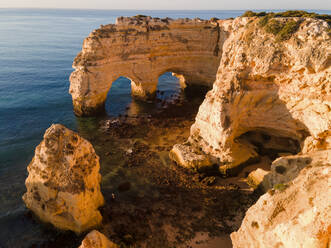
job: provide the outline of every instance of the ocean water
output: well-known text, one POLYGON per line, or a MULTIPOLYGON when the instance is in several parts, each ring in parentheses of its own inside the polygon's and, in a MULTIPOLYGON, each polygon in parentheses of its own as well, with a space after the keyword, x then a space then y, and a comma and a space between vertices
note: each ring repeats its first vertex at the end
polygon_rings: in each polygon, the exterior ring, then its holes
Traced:
MULTIPOLYGON (((101 24, 114 23, 117 16, 131 16, 139 14, 150 15, 156 17, 168 17, 177 18, 181 17, 209 19, 213 17, 224 18, 237 17, 245 11, 149 11, 99 10, 17 9, 0 9, 0 247, 29 247, 31 243, 31 232, 38 236, 41 232, 37 223, 29 222, 19 219, 24 210, 24 206, 21 197, 25 190, 24 181, 27 175, 26 168, 33 156, 35 147, 41 142, 44 131, 53 123, 61 123, 71 129, 81 131, 79 124, 86 122, 94 122, 93 118, 78 118, 73 115, 71 97, 68 92, 72 61, 81 48, 83 40, 93 29, 98 28, 101 24), (18 239, 22 241, 19 246, 15 243, 18 239)), ((120 78, 113 86, 106 104, 106 113, 110 116, 125 114, 128 106, 132 101, 130 94, 130 82, 124 78, 120 78)), ((178 87, 175 79, 169 73, 160 78, 160 89, 166 92, 163 97, 178 92, 178 87)), ((150 108, 143 105, 138 104, 132 114, 147 113, 150 108)), ((321 13, 331 13, 331 11, 317 11, 321 13)))

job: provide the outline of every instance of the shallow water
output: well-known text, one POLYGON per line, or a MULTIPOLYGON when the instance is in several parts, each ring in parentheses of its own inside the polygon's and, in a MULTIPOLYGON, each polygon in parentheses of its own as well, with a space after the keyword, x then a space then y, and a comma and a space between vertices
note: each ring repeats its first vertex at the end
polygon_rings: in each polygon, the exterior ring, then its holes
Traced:
MULTIPOLYGON (((68 79, 72 71, 71 65, 74 58, 81 48, 83 39, 94 29, 100 26, 100 24, 114 23, 116 16, 131 16, 139 14, 177 18, 179 17, 198 17, 210 20, 211 17, 226 18, 242 15, 243 11, 104 11, 101 10, 39 10, 39 9, 0 9, 0 247, 76 247, 81 238, 70 233, 62 233, 36 222, 29 212, 25 209, 21 199, 25 190, 26 167, 31 159, 36 146, 41 141, 43 133, 52 123, 61 123, 91 140, 98 153, 100 153, 102 168, 103 182, 102 183, 104 193, 118 192, 118 186, 130 180, 130 190, 121 193, 121 200, 113 201, 109 199, 109 206, 114 208, 102 210, 106 217, 105 228, 109 223, 116 223, 117 228, 104 230, 108 235, 121 242, 131 243, 123 238, 126 234, 137 234, 134 241, 142 245, 146 240, 167 246, 169 240, 160 236, 148 238, 148 234, 153 236, 158 230, 150 230, 150 227, 139 226, 139 223, 149 219, 155 228, 159 224, 154 221, 161 218, 169 228, 169 223, 177 222, 173 213, 180 215, 184 222, 192 219, 190 214, 197 214, 201 208, 210 214, 202 214, 201 219, 190 226, 192 231, 185 233, 174 242, 181 243, 180 239, 186 237, 187 241, 196 232, 214 233, 209 230, 216 223, 202 221, 212 215, 217 215, 216 221, 223 218, 211 210, 225 207, 212 197, 222 197, 223 194, 231 198, 234 194, 242 194, 235 191, 229 193, 223 192, 222 189, 206 193, 203 187, 195 191, 189 191, 192 175, 179 171, 167 159, 167 150, 173 144, 185 139, 202 98, 197 97, 194 104, 185 105, 185 98, 194 102, 192 95, 184 97, 180 92, 177 80, 171 77, 170 72, 160 78, 159 89, 165 93, 158 95, 160 101, 155 104, 142 103, 134 101, 130 98, 130 82, 123 77, 114 83, 108 97, 106 105, 106 116, 96 118, 76 118, 72 112, 71 96, 68 94, 69 82, 68 79), (138 166, 138 168, 127 168, 123 162, 128 158, 123 151, 130 148, 137 140, 148 145, 151 154, 151 164, 138 166), (122 115, 121 125, 113 127, 113 130, 122 131, 132 135, 132 137, 123 137, 121 139, 112 133, 108 126, 110 118, 122 115), (126 121, 138 119, 134 117, 143 115, 144 121, 136 123, 132 130, 138 129, 139 132, 128 132, 126 121), (155 135, 150 137, 146 129, 149 124, 152 128, 154 122, 167 123, 169 125, 155 130, 155 135), (127 233, 121 230, 126 227, 123 223, 145 231, 139 235, 138 230, 134 229, 127 233), (179 134, 170 141, 169 127, 176 129, 179 134), (118 157, 113 152, 110 157, 105 154, 112 151, 110 148, 120 149, 118 157), (183 206, 183 203, 191 199, 193 207, 183 206), (164 182, 167 187, 155 186, 155 182, 164 182), (199 203, 200 198, 209 202, 206 206, 199 203), (188 120, 175 118, 183 117, 183 113, 187 113, 188 120), (113 218, 129 213, 116 221, 113 218), (175 180, 170 188, 169 180, 175 180), (136 218, 142 218, 140 222, 133 221, 136 218), (172 209, 169 214, 164 208, 172 209), (161 207, 154 204, 162 202, 161 207), (184 181, 188 184, 185 186, 182 185, 184 181), (107 146, 110 151, 104 151, 107 146), (160 169, 157 167, 158 162, 161 166, 160 169), (178 175, 184 176, 179 180, 178 175), (129 215, 131 222, 126 219, 129 215), (105 131, 110 137, 105 136, 105 131), (159 173, 165 173, 165 177, 159 173)), ((180 230, 181 222, 173 225, 180 230)), ((215 234, 220 235, 222 227, 215 234)))

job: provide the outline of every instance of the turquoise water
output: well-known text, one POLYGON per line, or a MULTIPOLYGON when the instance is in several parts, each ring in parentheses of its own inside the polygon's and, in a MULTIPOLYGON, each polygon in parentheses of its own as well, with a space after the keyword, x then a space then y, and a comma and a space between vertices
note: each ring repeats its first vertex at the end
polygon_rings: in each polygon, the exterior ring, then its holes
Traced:
MULTIPOLYGON (((72 111, 71 97, 68 93, 69 85, 69 76, 72 71, 71 65, 74 58, 81 48, 83 39, 93 30, 102 24, 113 23, 118 16, 130 16, 141 14, 162 17, 170 17, 175 18, 184 17, 209 19, 213 17, 226 18, 239 16, 245 11, 142 11, 76 10, 5 9, 0 9, 0 247, 29 247, 36 242, 40 242, 40 235, 53 236, 43 231, 39 225, 24 218, 25 213, 21 197, 25 190, 24 181, 27 175, 26 168, 33 155, 35 147, 41 141, 44 131, 53 123, 61 123, 74 130, 79 130, 79 124, 92 119, 76 118, 72 111), (18 245, 16 240, 21 240, 18 245), (36 236, 35 240, 30 238, 36 236)), ((125 78, 121 78, 114 85, 106 105, 106 111, 108 115, 115 116, 126 113, 128 106, 132 105, 130 94, 130 83, 125 78)), ((167 91, 163 97, 177 92, 176 83, 169 73, 160 78, 160 89, 167 91)), ((150 107, 139 106, 140 111, 147 111, 150 107)), ((331 11, 317 11, 321 13, 331 13, 331 11)))

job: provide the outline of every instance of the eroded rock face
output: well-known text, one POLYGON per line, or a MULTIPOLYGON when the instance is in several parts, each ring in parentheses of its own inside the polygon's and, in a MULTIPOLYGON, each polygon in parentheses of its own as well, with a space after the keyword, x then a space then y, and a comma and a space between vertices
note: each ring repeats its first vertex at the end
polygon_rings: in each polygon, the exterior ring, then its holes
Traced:
POLYGON ((302 169, 308 166, 325 165, 331 166, 331 149, 325 150, 316 151, 304 154, 291 156, 281 157, 272 162, 270 173, 266 174, 263 179, 261 183, 260 188, 266 191, 280 184, 285 184, 290 182, 297 177, 302 169))
POLYGON ((99 158, 96 154, 91 144, 76 133, 59 124, 54 124, 46 130, 43 141, 36 148, 34 157, 28 167, 29 175, 25 182, 27 190, 23 197, 26 206, 36 214, 42 221, 51 223, 56 227, 61 229, 74 231, 78 233, 89 229, 101 223, 102 217, 98 209, 104 202, 100 189, 101 176, 99 172, 100 167, 99 158))
MULTIPOLYGON (((331 41, 328 33, 329 27, 327 23, 323 21, 309 18, 288 18, 301 24, 298 29, 289 40, 278 41, 275 36, 266 32, 258 23, 259 18, 236 18, 232 23, 219 21, 220 28, 228 31, 229 37, 224 43, 222 56, 216 80, 211 91, 207 93, 206 97, 200 108, 194 124, 191 128, 191 134, 188 142, 192 149, 201 155, 201 151, 207 156, 217 158, 221 173, 227 174, 236 173, 241 166, 261 155, 267 155, 274 159, 285 153, 296 154, 301 150, 305 152, 330 148, 331 112, 331 106, 330 53, 331 41)), ((280 18, 283 22, 288 19, 280 18)))
POLYGON ((79 247, 80 248, 119 248, 119 246, 109 240, 106 236, 99 232, 95 230, 93 230, 87 235, 86 236, 79 247))
POLYGON ((231 234, 231 238, 233 243, 234 248, 244 248, 283 247, 300 248, 304 247, 315 248, 325 248, 330 246, 331 242, 331 207, 330 203, 331 187, 330 177, 331 173, 331 165, 317 165, 315 166, 309 166, 302 170, 298 176, 290 183, 280 185, 262 196, 247 212, 242 224, 239 230, 231 234))
POLYGON ((84 41, 82 50, 75 59, 73 65, 75 69, 70 78, 70 92, 73 100, 74 110, 77 115, 94 115, 99 111, 104 111, 104 104, 109 90, 113 82, 120 76, 125 76, 131 80, 132 95, 142 99, 152 98, 156 91, 159 76, 166 72, 172 72, 180 78, 182 88, 187 84, 195 84, 211 86, 215 79, 222 52, 223 43, 227 36, 226 30, 220 29, 217 21, 206 21, 198 19, 164 19, 138 16, 129 18, 119 17, 115 25, 106 25, 92 32, 84 41))

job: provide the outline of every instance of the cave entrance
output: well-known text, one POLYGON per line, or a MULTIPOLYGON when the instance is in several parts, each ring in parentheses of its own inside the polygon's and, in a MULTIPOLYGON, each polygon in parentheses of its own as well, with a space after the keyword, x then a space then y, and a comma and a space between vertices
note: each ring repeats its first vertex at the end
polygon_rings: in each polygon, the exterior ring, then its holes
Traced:
POLYGON ((105 110, 107 115, 109 116, 116 117, 122 115, 124 115, 130 107, 132 103, 131 88, 131 80, 125 77, 121 76, 116 80, 112 83, 110 90, 108 91, 107 98, 105 104, 105 110))
MULTIPOLYGON (((258 153, 260 162, 258 167, 269 170, 272 162, 278 157, 290 155, 294 155, 300 152, 301 148, 299 141, 290 137, 286 137, 281 135, 277 135, 277 132, 272 130, 252 130, 241 135, 237 140, 241 143, 248 143, 252 145, 257 153, 258 153)), ((249 170, 249 168, 244 169, 245 171, 249 170)))

